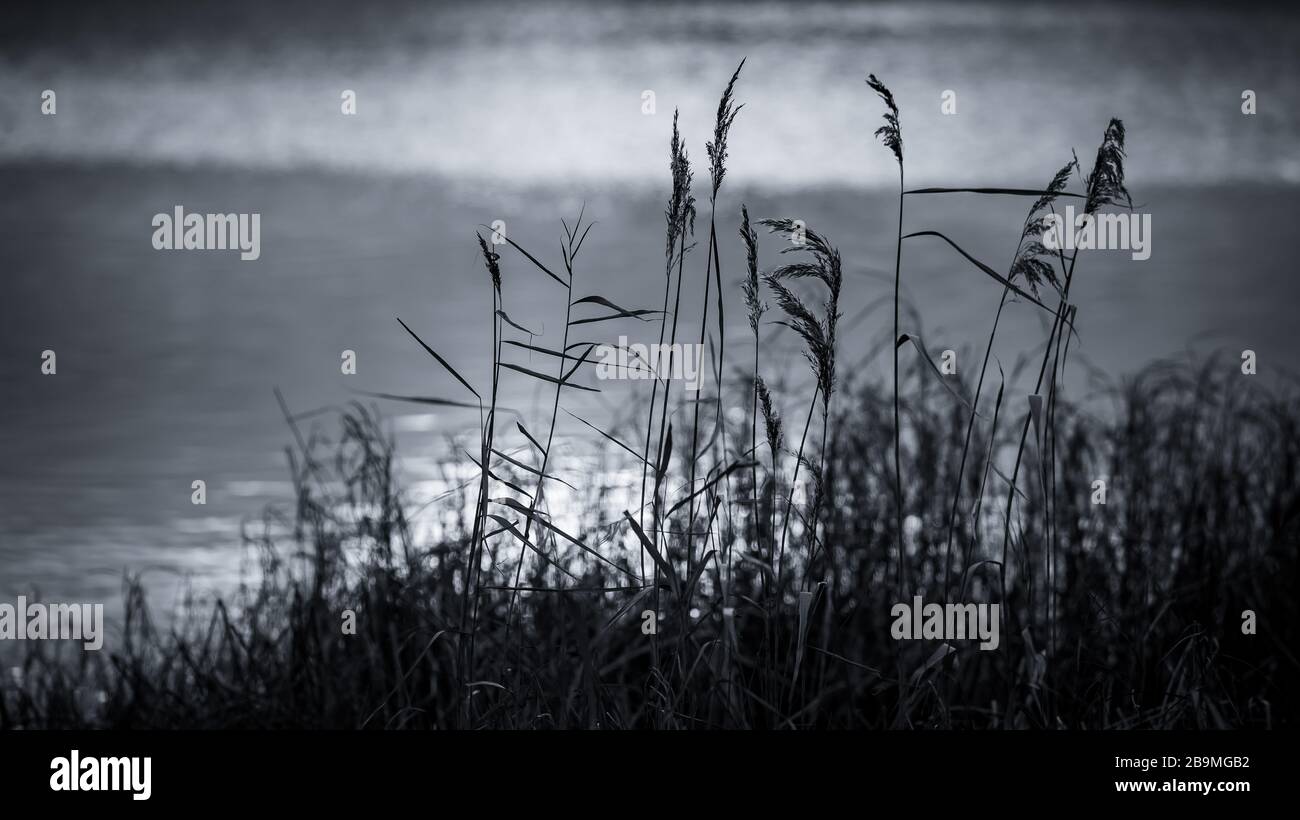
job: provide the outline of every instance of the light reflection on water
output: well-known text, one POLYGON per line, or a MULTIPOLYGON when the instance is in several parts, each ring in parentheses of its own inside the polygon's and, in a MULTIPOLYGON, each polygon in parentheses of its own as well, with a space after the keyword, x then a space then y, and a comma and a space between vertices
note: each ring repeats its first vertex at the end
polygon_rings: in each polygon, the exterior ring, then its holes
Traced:
MULTIPOLYGON (((472 10, 391 5, 340 42, 288 36, 251 48, 238 39, 64 53, 8 50, 0 57, 0 88, 59 87, 60 114, 44 120, 14 108, 23 94, 0 94, 0 161, 61 160, 72 166, 35 166, 0 207, 3 233, 29 240, 5 249, 5 302, 24 306, 0 327, 4 350, 60 349, 60 376, 43 381, 23 357, 1 357, 0 594, 38 587, 50 598, 114 600, 125 568, 144 571, 166 607, 184 578, 231 589, 245 558, 238 524, 292 498, 284 449, 292 441, 270 391, 280 385, 296 411, 355 399, 354 388, 464 399, 392 321, 403 315, 477 383, 485 385, 488 301, 472 230, 501 216, 528 247, 552 248, 559 221, 585 204, 601 223, 579 268, 579 291, 655 308, 662 286, 662 193, 670 113, 679 107, 699 180, 718 92, 741 56, 747 57, 722 209, 733 222, 742 194, 756 216, 799 214, 838 242, 851 266, 880 270, 892 254, 894 165, 870 136, 880 112, 861 79, 870 70, 887 79, 903 106, 909 182, 1039 185, 1077 148, 1084 162, 1109 116, 1128 121, 1130 189, 1155 215, 1155 257, 1139 268, 1114 257, 1091 259, 1080 288, 1081 348, 1104 372, 1122 373, 1211 334, 1226 347, 1288 352, 1293 345, 1285 309, 1297 300, 1289 258, 1247 239, 1291 231, 1300 119, 1295 25, 1262 25, 1258 14, 1027 5, 694 3, 567 7, 563 18, 527 4, 472 10), (263 212, 265 257, 253 266, 202 254, 157 255, 148 248, 149 216, 183 201, 190 209, 263 212), (357 383, 338 378, 338 350, 360 351, 357 383), (1238 109, 1243 83, 1258 85, 1260 114, 1242 118, 1238 109), (360 116, 345 120, 337 111, 339 88, 358 90, 360 116), (189 482, 209 481, 209 505, 189 505, 189 482), (957 91, 958 116, 939 113, 942 90, 957 91), (656 115, 641 114, 643 90, 656 91, 656 115), (1281 182, 1262 198, 1243 185, 1281 182)), ((998 292, 957 272, 944 249, 908 247, 909 289, 940 349, 981 343, 998 292)), ((387 404, 413 506, 448 493, 446 437, 476 425, 475 412, 416 412, 387 404)), ((948 230, 979 257, 996 263, 1014 247, 1021 204, 917 203, 908 219, 948 230)), ((560 314, 551 284, 516 257, 505 257, 507 310, 545 323, 540 343, 555 344, 560 314)), ((605 424, 645 399, 630 388, 566 406, 605 424)), ((1006 321, 1005 364, 1040 338, 1037 317, 1016 307, 1006 321)), ((502 400, 518 407, 536 434, 550 416, 545 393, 511 382, 502 400)), ((852 278, 844 308, 851 317, 881 294, 879 282, 852 278)), ((880 328, 871 321, 843 338, 846 360, 865 355, 880 328)), ((741 311, 730 307, 729 355, 747 357, 741 311)), ((436 538, 445 509, 417 517, 419 539, 436 538)), ((560 463, 575 485, 592 484, 586 462, 560 463)), ((770 360, 771 367, 803 373, 795 353, 770 360)), ((844 369, 849 378, 880 375, 872 362, 844 369)), ((557 522, 575 532, 576 512, 559 510, 557 522)), ((738 276, 736 247, 725 248, 724 265, 738 276)), ((615 494, 605 511, 632 504, 615 494)), ((562 431, 582 432, 561 413, 562 431)))

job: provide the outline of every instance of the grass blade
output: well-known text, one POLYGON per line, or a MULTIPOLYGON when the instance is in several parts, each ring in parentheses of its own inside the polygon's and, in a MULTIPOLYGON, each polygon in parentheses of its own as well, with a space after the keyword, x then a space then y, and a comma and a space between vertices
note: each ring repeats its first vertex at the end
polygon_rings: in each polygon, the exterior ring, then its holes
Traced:
POLYGON ((397 320, 408 333, 445 369, 481 401, 482 397, 448 362, 427 344, 408 326, 397 316, 397 320))
POLYGON ((904 333, 897 339, 897 346, 901 347, 905 343, 910 341, 946 390, 973 414, 982 417, 967 399, 961 395, 950 385, 948 380, 936 365, 918 336, 904 333))
POLYGON ((556 384, 562 387, 569 387, 590 392, 601 392, 599 389, 577 384, 552 377, 520 366, 505 362, 501 362, 501 367, 508 368, 540 380, 556 384))

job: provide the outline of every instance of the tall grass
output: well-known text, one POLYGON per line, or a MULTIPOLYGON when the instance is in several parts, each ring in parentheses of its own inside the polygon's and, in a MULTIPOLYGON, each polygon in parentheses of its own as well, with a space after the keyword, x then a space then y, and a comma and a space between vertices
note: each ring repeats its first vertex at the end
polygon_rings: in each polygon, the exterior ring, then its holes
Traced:
POLYGON ((886 106, 885 123, 874 133, 894 155, 899 169, 898 224, 896 247, 893 299, 893 327, 891 335, 893 342, 893 417, 896 525, 898 557, 897 583, 899 600, 905 597, 905 552, 902 538, 904 501, 901 472, 901 423, 899 405, 899 315, 901 280, 901 257, 903 234, 904 173, 903 146, 898 108, 890 90, 872 73, 867 80, 868 86, 879 95, 886 106))
POLYGON ((229 599, 194 603, 172 621, 155 620, 138 578, 127 578, 125 618, 109 652, 64 657, 58 644, 30 643, 0 686, 0 726, 466 728, 1272 727, 1294 723, 1297 675, 1294 588, 1300 539, 1300 418, 1294 394, 1243 383, 1232 361, 1157 362, 1107 390, 1113 406, 1101 416, 1084 412, 1062 388, 1078 311, 1070 298, 1078 254, 1049 253, 1037 239, 1058 198, 1083 199, 1087 213, 1130 202, 1124 186, 1124 126, 1112 120, 1091 169, 1071 191, 1072 160, 1043 188, 905 188, 897 101, 873 74, 868 81, 888 109, 880 135, 900 167, 893 298, 891 384, 838 382, 837 339, 845 262, 831 239, 789 218, 755 220, 740 206, 741 292, 755 349, 738 378, 726 378, 722 237, 719 206, 739 68, 725 87, 710 143, 710 213, 699 343, 717 332, 713 433, 701 437, 701 396, 675 398, 666 372, 650 380, 648 406, 625 425, 579 419, 589 433, 581 481, 556 451, 559 416, 572 392, 599 390, 585 382, 600 331, 627 322, 675 343, 696 213, 690 164, 676 114, 672 126, 662 308, 625 307, 612 293, 577 294, 577 263, 592 226, 584 212, 563 227, 558 264, 504 236, 499 246, 477 236, 492 296, 490 388, 481 390, 404 321, 401 326, 431 357, 451 397, 373 394, 383 399, 478 409, 474 439, 447 459, 447 492, 417 504, 404 489, 394 445, 375 408, 355 401, 333 416, 284 410, 294 445, 287 453, 296 499, 247 529, 249 580, 229 599), (903 242, 939 239, 1002 293, 975 382, 939 373, 901 297, 903 242), (1023 197, 1031 201, 1004 274, 981 262, 940 230, 904 231, 903 202, 915 195, 1023 197), (1003 604, 1002 651, 890 638, 891 605, 923 590, 959 600, 1003 604), (984 396, 1004 307, 1016 301, 1052 317, 1033 392, 1022 399, 1002 369, 994 399, 984 396), (506 313, 514 276, 538 276, 566 299, 559 347, 537 344, 527 329, 535 317, 506 313), (797 341, 812 373, 812 393, 781 395, 773 356, 760 356, 763 326, 797 341), (543 419, 497 424, 504 378, 546 386, 551 405, 543 419), (1240 633, 1241 610, 1257 610, 1269 625, 1253 637, 1240 633), (798 442, 788 441, 782 403, 804 412, 798 442), (1109 503, 1092 504, 1090 479, 1111 477, 1109 503), (555 360, 553 371, 515 363, 522 351, 555 360), (691 435, 673 434, 673 416, 689 406, 691 435), (1037 459, 1032 472, 1022 471, 1031 426, 1037 459), (731 418, 721 411, 732 398, 751 411, 731 418), (762 272, 768 242, 783 262, 762 272), (630 466, 641 478, 624 487, 615 477, 630 466), (355 635, 339 628, 344 611, 355 613, 355 635), (904 534, 904 510, 922 526, 904 534))

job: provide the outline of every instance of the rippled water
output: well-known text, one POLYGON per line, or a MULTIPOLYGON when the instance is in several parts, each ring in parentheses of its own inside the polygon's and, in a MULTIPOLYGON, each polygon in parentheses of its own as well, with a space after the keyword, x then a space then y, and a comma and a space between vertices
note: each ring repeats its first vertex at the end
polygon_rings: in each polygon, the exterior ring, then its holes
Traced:
MULTIPOLYGON (((852 271, 843 304, 849 321, 887 290, 873 274, 892 263, 896 166, 871 137, 881 108, 861 80, 871 70, 887 80, 902 104, 909 185, 1042 184, 1077 148, 1085 165, 1110 115, 1128 124, 1130 189, 1153 217, 1153 259, 1138 265, 1113 252, 1088 258, 1078 288, 1081 340, 1072 353, 1114 376, 1191 346, 1252 347, 1276 361, 1292 351, 1293 266, 1275 240, 1290 233, 1300 179, 1297 25, 1273 11, 1237 13, 1019 4, 881 4, 485 5, 470 10, 418 4, 279 6, 238 19, 143 17, 115 28, 69 22, 64 44, 41 38, 0 48, 0 159, 10 186, 0 206, 3 315, 0 343, 0 593, 39 587, 48 598, 112 597, 124 567, 229 585, 239 565, 238 523, 289 492, 283 447, 291 441, 271 391, 278 385, 296 410, 348 401, 352 388, 461 397, 394 322, 400 314, 480 385, 486 382, 489 294, 472 235, 477 226, 504 218, 512 237, 552 258, 560 220, 582 208, 599 221, 578 271, 579 290, 650 308, 662 296, 662 213, 671 112, 678 107, 699 180, 718 94, 742 55, 747 58, 720 217, 730 238, 742 197, 756 215, 796 215, 837 241, 852 271), (261 212, 263 257, 252 265, 228 254, 155 252, 149 244, 151 216, 181 203, 190 211, 261 212), (38 116, 42 88, 58 90, 58 116, 38 116), (39 352, 58 350, 59 375, 40 376, 39 352), (340 376, 340 350, 358 351, 358 376, 340 376), (339 115, 339 92, 357 91, 359 116, 339 115), (209 505, 190 505, 190 481, 208 481, 209 505), (1259 114, 1241 116, 1240 92, 1256 90, 1259 114), (939 113, 943 90, 956 91, 957 116, 939 113), (642 114, 643 91, 655 91, 655 114, 642 114)), ((906 285, 934 349, 981 344, 999 295, 942 247, 908 246, 906 285)), ((944 229, 997 268, 1015 250, 1023 202, 960 199, 909 204, 908 225, 944 229)), ((473 421, 453 411, 392 406, 407 478, 428 495, 445 434, 473 421)), ((506 255, 506 310, 556 344, 564 301, 545 277, 506 255)), ((1042 334, 1032 309, 1009 310, 1000 355, 1008 366, 1042 334)), ((870 314, 843 336, 845 361, 870 356, 884 317, 870 314)), ((606 421, 637 405, 636 393, 619 387, 581 406, 606 421)), ((505 396, 541 428, 550 411, 535 389, 512 381, 505 396)), ((729 355, 745 355, 739 307, 729 308, 729 355)), ((875 359, 843 370, 849 380, 881 374, 875 359)), ((722 249, 731 282, 739 275, 739 244, 722 249)))

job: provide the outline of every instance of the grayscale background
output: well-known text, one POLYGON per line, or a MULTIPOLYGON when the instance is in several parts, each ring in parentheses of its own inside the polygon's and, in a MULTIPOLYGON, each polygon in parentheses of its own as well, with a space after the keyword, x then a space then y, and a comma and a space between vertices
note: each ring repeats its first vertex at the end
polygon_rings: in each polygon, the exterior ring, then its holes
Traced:
MULTIPOLYGON (((1075 290, 1080 321, 1070 388, 1079 392, 1181 351, 1254 348, 1262 359, 1283 364, 1293 353, 1298 286, 1289 245, 1300 200, 1300 29, 1286 10, 1085 3, 700 3, 278 3, 235 10, 222 3, 15 6, 0 31, 0 595, 38 588, 47 599, 114 600, 124 568, 143 573, 164 604, 186 576, 219 590, 239 577, 241 522, 291 493, 283 448, 291 441, 272 391, 277 385, 295 410, 341 403, 356 389, 447 394, 446 382, 393 320, 401 314, 479 383, 486 381, 489 301, 473 231, 499 218, 521 243, 553 250, 561 216, 596 219, 581 275, 628 304, 655 306, 661 285, 668 137, 678 107, 701 190, 708 184, 703 150, 721 88, 742 56, 747 58, 721 211, 733 226, 743 200, 757 216, 801 217, 837 243, 849 266, 843 336, 850 378, 886 376, 888 358, 869 355, 887 316, 862 310, 890 292, 897 166, 872 138, 881 107, 862 81, 869 70, 887 80, 903 109, 909 185, 1044 185, 1076 148, 1086 168, 1110 116, 1128 125, 1128 186, 1141 210, 1153 213, 1153 257, 1136 264, 1124 252, 1092 254, 1075 290), (150 218, 181 203, 188 210, 262 214, 262 259, 246 264, 234 253, 153 251, 150 218), (339 375, 341 350, 358 351, 358 376, 339 375), (208 506, 190 505, 190 481, 207 480, 208 506), (58 115, 40 116, 40 91, 57 91, 58 115), (341 90, 357 91, 359 115, 340 115, 341 90), (41 376, 39 354, 57 351, 58 377, 41 376), (1257 92, 1258 115, 1240 114, 1242 89, 1257 92), (940 114, 940 93, 956 91, 957 116, 940 114), (657 113, 641 114, 642 91, 655 91, 657 113)), ((905 295, 922 313, 931 349, 981 345, 999 293, 938 244, 907 247, 905 295)), ((942 228, 976 255, 1000 266, 1013 255, 1024 203, 954 198, 909 202, 908 225, 942 228)), ((432 491, 447 433, 478 418, 404 405, 387 407, 413 492, 432 491)), ((996 351, 1008 368, 1044 338, 1041 320, 1024 306, 1009 311, 996 351)), ((544 278, 518 264, 507 267, 511 303, 555 317, 556 297, 544 278)), ((597 419, 619 414, 617 393, 589 408, 597 419)), ((739 244, 728 226, 730 271, 739 277, 739 244)), ((527 410, 538 397, 527 392, 505 398, 527 410)), ((745 344, 743 310, 727 314, 745 344)), ((792 352, 792 379, 805 372, 792 352)))

